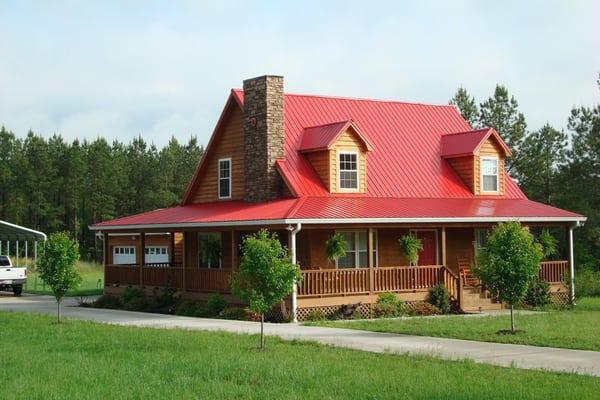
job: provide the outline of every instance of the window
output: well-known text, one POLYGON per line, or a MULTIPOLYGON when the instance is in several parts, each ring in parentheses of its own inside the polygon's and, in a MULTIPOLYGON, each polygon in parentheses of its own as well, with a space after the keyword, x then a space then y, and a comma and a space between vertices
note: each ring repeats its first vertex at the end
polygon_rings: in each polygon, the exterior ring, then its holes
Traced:
POLYGON ((487 229, 475 229, 475 248, 476 254, 481 250, 486 248, 488 236, 491 230, 487 229))
POLYGON ((483 192, 498 192, 498 158, 481 158, 481 182, 483 192))
POLYGON ((221 234, 222 233, 217 232, 206 232, 202 233, 198 233, 198 266, 201 268, 221 268, 222 264, 221 234))
MULTIPOLYGON (((364 230, 359 231, 340 231, 346 241, 346 252, 345 256, 337 259, 337 268, 364 268, 368 267, 368 231, 364 230)), ((375 262, 375 266, 377 266, 377 231, 373 231, 373 254, 375 262)))
POLYGON ((338 158, 339 156, 339 188, 341 189, 358 190, 358 152, 340 152, 338 158))
POLYGON ((169 259, 168 248, 167 246, 146 246, 145 251, 145 264, 164 264, 169 263, 169 259))
POLYGON ((136 264, 136 254, 134 246, 115 246, 113 249, 113 264, 117 264, 121 265, 126 264, 136 264))
POLYGON ((224 159, 219 159, 218 164, 218 191, 220 199, 224 199, 231 198, 231 158, 224 159))

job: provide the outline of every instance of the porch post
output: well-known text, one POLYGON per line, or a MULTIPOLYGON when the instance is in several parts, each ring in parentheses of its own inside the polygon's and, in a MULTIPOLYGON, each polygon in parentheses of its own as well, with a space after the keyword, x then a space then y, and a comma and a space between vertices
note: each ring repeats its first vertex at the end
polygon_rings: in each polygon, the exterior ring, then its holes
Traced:
MULTIPOLYGON (((102 232, 102 241, 103 249, 102 247, 103 255, 103 263, 104 267, 103 269, 104 275, 103 277, 104 287, 106 287, 107 279, 107 269, 110 253, 109 239, 109 235, 108 232, 102 232)), ((36 244, 37 246, 37 241, 36 244)))
POLYGON ((375 263, 373 251, 374 245, 373 229, 369 227, 368 232, 368 241, 367 245, 368 257, 368 263, 369 273, 368 277, 369 281, 369 292, 371 295, 374 294, 374 270, 373 268, 375 263))
POLYGON ((141 247, 140 254, 140 271, 139 282, 140 287, 143 286, 143 267, 145 260, 145 232, 141 232, 140 235, 140 249, 141 247))
MULTIPOLYGON (((297 223, 296 227, 289 226, 288 229, 290 232, 290 242, 291 256, 291 260, 293 264, 297 264, 297 254, 296 237, 297 233, 301 231, 301 223, 297 223)), ((292 290, 291 303, 292 320, 295 324, 298 322, 297 317, 297 283, 298 282, 294 281, 292 290)))
POLYGON ((230 266, 232 271, 236 270, 237 266, 237 255, 238 255, 236 243, 236 231, 232 229, 231 234, 231 266, 230 266))
POLYGON ((170 232, 171 237, 171 241, 170 246, 171 246, 169 254, 169 262, 173 267, 173 265, 175 261, 174 255, 175 251, 175 234, 174 232, 170 232))
POLYGON ((574 283, 575 277, 574 254, 573 235, 573 226, 571 225, 568 229, 569 253, 569 262, 570 284, 570 299, 572 304, 575 305, 575 287, 574 283))
POLYGON ((15 258, 16 262, 15 265, 18 266, 19 266, 19 241, 17 238, 16 243, 16 249, 15 258))
POLYGON ((447 263, 446 244, 446 230, 445 226, 442 226, 441 232, 442 250, 442 265, 445 267, 447 267, 447 263))

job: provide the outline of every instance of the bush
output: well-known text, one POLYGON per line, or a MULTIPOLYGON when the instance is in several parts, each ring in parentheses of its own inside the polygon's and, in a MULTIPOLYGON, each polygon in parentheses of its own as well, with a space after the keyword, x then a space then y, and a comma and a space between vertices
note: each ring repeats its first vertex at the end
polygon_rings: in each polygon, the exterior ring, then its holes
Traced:
POLYGON ((548 282, 538 279, 536 279, 531 282, 524 299, 524 302, 528 305, 532 307, 542 307, 547 305, 551 303, 550 292, 550 286, 548 282))
POLYGON ((145 297, 145 295, 143 291, 137 288, 127 287, 124 292, 123 291, 122 298, 124 303, 127 303, 134 299, 134 298, 138 298, 145 297))
POLYGON ((144 297, 132 297, 129 301, 124 303, 123 308, 128 311, 149 312, 153 311, 155 307, 154 301, 150 298, 144 297))
POLYGON ((108 294, 104 294, 92 303, 92 307, 97 308, 115 309, 119 309, 123 306, 122 302, 120 298, 116 296, 108 294))
POLYGON ((438 308, 441 313, 444 314, 450 313, 451 309, 450 296, 445 285, 440 283, 431 288, 428 293, 427 302, 434 306, 438 308))
POLYGON ((326 315, 323 311, 319 309, 315 309, 310 312, 307 318, 308 321, 323 321, 327 319, 326 315))
POLYGON ((173 288, 165 287, 160 290, 157 295, 155 291, 155 304, 157 308, 161 308, 170 307, 176 304, 178 300, 175 296, 176 291, 173 288))
POLYGON ((200 317, 204 315, 205 311, 205 307, 203 303, 196 301, 186 300, 179 303, 175 308, 175 314, 177 315, 193 317, 200 317))
POLYGON ((218 294, 211 294, 208 298, 206 304, 206 311, 209 316, 217 316, 228 306, 228 302, 224 299, 222 295, 218 294))
POLYGON ((600 296, 600 272, 594 270, 590 268, 584 268, 577 272, 575 280, 575 285, 576 293, 577 297, 600 296))
POLYGON ((427 302, 415 302, 410 305, 409 310, 409 314, 415 316, 427 316, 436 315, 440 314, 440 310, 435 306, 427 302))
POLYGON ((362 312, 360 308, 356 308, 352 314, 351 319, 355 320, 359 320, 364 319, 363 313, 362 312))
POLYGON ((377 301, 374 307, 374 314, 376 318, 386 318, 397 317, 402 315, 406 313, 406 306, 404 302, 395 294, 390 292, 386 292, 378 295, 377 301))
POLYGON ((247 320, 248 318, 248 313, 246 309, 239 307, 226 307, 220 312, 219 317, 224 319, 237 320, 247 320))

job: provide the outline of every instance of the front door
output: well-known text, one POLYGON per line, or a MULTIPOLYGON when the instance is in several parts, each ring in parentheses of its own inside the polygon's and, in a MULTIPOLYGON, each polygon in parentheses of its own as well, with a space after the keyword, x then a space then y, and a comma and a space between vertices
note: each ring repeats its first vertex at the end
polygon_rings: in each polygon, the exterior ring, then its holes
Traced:
POLYGON ((437 238, 436 231, 432 230, 418 230, 413 232, 422 242, 423 249, 419 253, 418 265, 426 266, 429 265, 437 265, 437 238))

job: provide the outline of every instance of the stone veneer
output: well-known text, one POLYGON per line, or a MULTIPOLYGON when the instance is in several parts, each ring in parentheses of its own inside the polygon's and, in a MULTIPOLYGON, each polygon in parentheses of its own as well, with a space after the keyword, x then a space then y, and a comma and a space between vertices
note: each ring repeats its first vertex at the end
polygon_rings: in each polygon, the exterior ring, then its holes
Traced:
POLYGON ((244 97, 244 111, 245 181, 245 202, 262 202, 271 200, 281 197, 283 182, 275 166, 275 161, 284 156, 284 110, 283 77, 279 76, 262 76, 243 81, 244 97))

